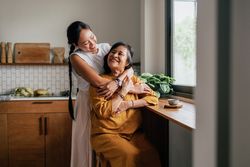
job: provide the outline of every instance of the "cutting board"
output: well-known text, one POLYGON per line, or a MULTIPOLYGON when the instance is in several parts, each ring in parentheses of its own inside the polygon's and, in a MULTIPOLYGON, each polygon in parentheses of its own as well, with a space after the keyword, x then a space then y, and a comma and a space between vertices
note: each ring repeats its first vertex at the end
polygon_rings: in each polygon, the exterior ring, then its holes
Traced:
POLYGON ((48 43, 15 43, 14 50, 15 55, 14 57, 15 63, 50 63, 50 44, 48 43))

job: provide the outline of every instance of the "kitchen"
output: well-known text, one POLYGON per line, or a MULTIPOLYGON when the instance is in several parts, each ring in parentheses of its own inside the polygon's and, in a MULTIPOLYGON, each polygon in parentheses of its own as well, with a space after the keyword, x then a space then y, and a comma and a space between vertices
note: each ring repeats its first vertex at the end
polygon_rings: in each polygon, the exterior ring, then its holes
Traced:
MULTIPOLYGON (((226 127, 232 126, 236 129, 225 129, 232 133, 231 149, 232 163, 236 166, 249 166, 249 158, 245 155, 249 155, 249 134, 241 130, 247 126, 242 122, 249 122, 249 114, 247 105, 250 93, 244 89, 249 83, 249 78, 240 74, 249 74, 249 57, 241 55, 248 55, 248 46, 240 45, 241 41, 248 44, 250 31, 243 28, 250 26, 243 21, 248 13, 249 2, 239 3, 242 1, 231 0, 233 9, 237 13, 231 12, 237 21, 230 17, 235 30, 231 36, 234 40, 232 40, 233 51, 229 51, 232 55, 232 69, 218 60, 222 54, 218 54, 218 49, 215 44, 223 44, 222 36, 217 37, 217 27, 227 29, 227 27, 218 23, 216 19, 222 19, 216 10, 221 4, 214 0, 208 2, 201 0, 198 5, 197 55, 197 86, 195 92, 195 105, 197 112, 196 130, 190 133, 178 126, 174 126, 171 130, 172 142, 177 138, 177 143, 169 148, 169 156, 170 166, 191 166, 204 167, 216 166, 216 155, 221 153, 222 147, 216 147, 221 136, 217 133, 219 125, 217 119, 221 117, 217 114, 218 110, 228 116, 228 112, 219 109, 220 105, 230 106, 222 97, 226 91, 217 93, 221 83, 230 86, 231 95, 225 99, 231 99, 233 108, 229 110, 233 116, 231 122, 225 121, 226 127), (232 70, 233 74, 228 74, 229 78, 223 81, 223 77, 218 79, 216 74, 224 68, 232 70), (231 76, 235 81, 227 82, 231 76), (184 164, 180 161, 184 159, 188 160, 184 164), (244 153, 240 150, 244 148, 244 153), (234 82, 238 80, 243 82, 234 82)), ((50 48, 59 47, 65 47, 65 57, 67 57, 68 49, 66 35, 66 28, 69 23, 75 20, 80 20, 90 23, 100 42, 114 43, 115 41, 124 40, 131 44, 135 50, 134 62, 141 62, 140 72, 160 73, 165 71, 165 28, 164 13, 166 0, 142 0, 138 1, 130 0, 125 1, 117 0, 107 0, 101 2, 96 0, 50 1, 36 1, 26 0, 21 2, 12 0, 1 0, 0 13, 0 42, 11 42, 13 48, 15 43, 50 43, 50 48)), ((40 88, 47 89, 56 96, 60 96, 60 92, 68 89, 68 72, 67 65, 63 64, 58 65, 53 64, 29 64, 12 64, 0 65, 0 94, 7 94, 13 89, 19 87, 30 87, 35 90, 40 88)), ((55 114, 67 114, 66 98, 58 97, 62 99, 52 103, 55 114)), ((9 155, 2 154, 2 149, 5 153, 8 148, 4 147, 2 142, 9 143, 1 138, 0 157, 1 166, 9 155)), ((41 121, 44 126, 48 120, 47 113, 43 109, 41 121)), ((0 128, 7 124, 4 117, 0 117, 0 128)), ((41 135, 46 133, 45 127, 41 126, 41 135)), ((61 119, 63 125, 67 126, 63 115, 61 119)), ((42 105, 49 106, 50 104, 35 104, 38 108, 42 105)), ((221 157, 229 163, 229 157, 221 157)), ((50 52, 50 60, 53 61, 53 54, 50 52)), ((34 106, 32 113, 38 112, 34 106)), ((5 112, 12 109, 8 107, 5 112)), ((73 89, 76 93, 76 85, 73 89)), ((19 111, 13 109, 14 113, 19 111)))
MULTIPOLYGON (((130 43, 135 49, 135 53, 134 62, 140 62, 140 2, 133 2, 111 1, 104 3, 97 1, 41 1, 35 2, 27 0, 22 2, 9 1, 3 2, 0 9, 1 13, 1 44, 6 44, 6 55, 9 55, 8 51, 12 49, 13 61, 1 61, 0 70, 0 94, 4 95, 1 102, 1 127, 7 127, 7 131, 1 130, 1 134, 7 133, 8 138, 1 139, 1 166, 29 166, 32 164, 35 166, 69 166, 70 152, 71 126, 68 112, 67 101, 68 97, 61 97, 61 93, 69 89, 68 67, 64 60, 55 64, 53 49, 61 47, 65 49, 64 56, 66 58, 69 52, 66 35, 66 27, 73 21, 78 20, 82 20, 90 24, 98 37, 98 42, 108 42, 111 44, 119 40, 124 40, 130 43), (35 92, 42 89, 49 91, 45 97, 23 97, 21 91, 31 89, 35 92), (34 54, 32 59, 24 59, 31 57, 24 54, 29 47, 28 44, 32 45, 34 54), (7 48, 7 43, 12 45, 11 49, 7 48), (11 10, 12 11, 7 18, 6 13, 11 10), (21 53, 22 59, 17 60, 21 53), (8 96, 8 94, 13 94, 13 96, 8 96), (8 99, 3 99, 6 95, 8 99), (43 49, 41 45, 45 45, 43 49)), ((73 96, 76 96, 76 83, 74 80, 73 89, 73 96)), ((1 53, 3 56, 3 47, 2 46, 1 53)))

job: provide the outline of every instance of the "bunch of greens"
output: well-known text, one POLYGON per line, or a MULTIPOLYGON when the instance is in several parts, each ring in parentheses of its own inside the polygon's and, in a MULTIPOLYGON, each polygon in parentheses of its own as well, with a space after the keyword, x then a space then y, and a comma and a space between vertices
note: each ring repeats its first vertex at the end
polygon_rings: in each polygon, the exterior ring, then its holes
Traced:
POLYGON ((169 76, 167 76, 164 74, 156 74, 146 73, 142 73, 140 76, 141 81, 147 84, 151 89, 155 91, 158 97, 168 95, 174 92, 173 91, 172 85, 175 80, 175 79, 169 76))

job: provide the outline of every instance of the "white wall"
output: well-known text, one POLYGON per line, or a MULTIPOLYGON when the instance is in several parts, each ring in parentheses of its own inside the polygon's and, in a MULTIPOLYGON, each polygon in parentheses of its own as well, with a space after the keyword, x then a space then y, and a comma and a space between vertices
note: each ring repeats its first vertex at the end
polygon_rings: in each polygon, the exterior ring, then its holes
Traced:
POLYGON ((141 62, 141 71, 143 72, 160 73, 164 73, 165 71, 165 16, 165 5, 164 0, 141 0, 141 55, 142 53, 141 62))
POLYGON ((84 21, 91 25, 92 29, 96 34, 100 42, 107 42, 112 43, 119 40, 124 40, 133 46, 136 54, 134 60, 138 62, 140 59, 140 0, 59 0, 23 0, 19 1, 15 0, 1 0, 0 11, 0 41, 11 42, 15 43, 18 42, 47 42, 51 43, 51 47, 62 46, 68 48, 66 34, 66 27, 72 22, 76 20, 84 21))
POLYGON ((193 166, 196 167, 214 167, 216 163, 216 103, 217 99, 216 94, 216 84, 217 70, 216 66, 217 56, 217 28, 216 30, 217 22, 217 10, 217 0, 199 0, 197 8, 197 74, 197 83, 195 96, 196 110, 196 130, 194 131, 193 142, 193 159, 194 157, 193 166))

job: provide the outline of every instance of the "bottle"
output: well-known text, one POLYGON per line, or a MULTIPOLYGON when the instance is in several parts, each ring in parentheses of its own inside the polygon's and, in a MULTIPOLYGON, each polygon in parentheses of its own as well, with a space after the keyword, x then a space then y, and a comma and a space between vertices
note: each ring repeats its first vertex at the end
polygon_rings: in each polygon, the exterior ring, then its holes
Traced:
POLYGON ((7 58, 7 62, 9 63, 13 63, 12 50, 12 44, 13 43, 9 42, 7 44, 8 49, 7 58))
POLYGON ((6 63, 6 53, 5 42, 2 42, 1 45, 1 63, 6 63))

